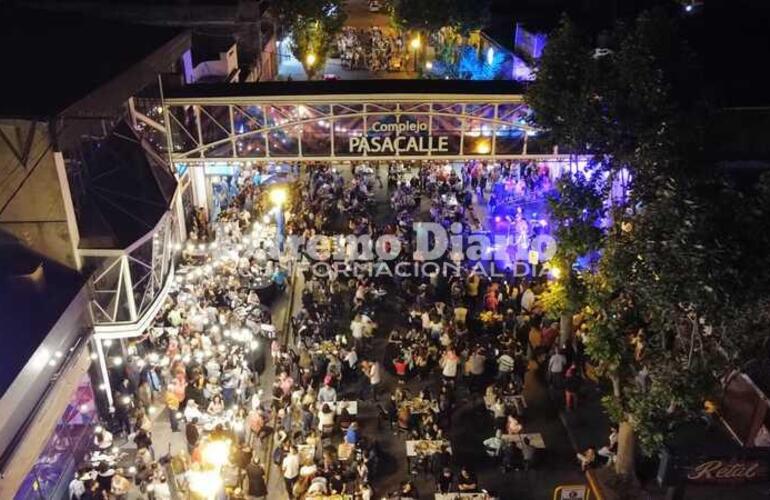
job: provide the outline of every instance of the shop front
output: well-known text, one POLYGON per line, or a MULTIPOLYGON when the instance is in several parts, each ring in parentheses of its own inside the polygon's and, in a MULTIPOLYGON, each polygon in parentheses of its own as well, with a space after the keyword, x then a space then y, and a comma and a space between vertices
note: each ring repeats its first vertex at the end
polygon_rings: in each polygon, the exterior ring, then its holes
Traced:
POLYGON ((171 161, 190 174, 195 206, 208 212, 208 220, 214 220, 223 206, 227 206, 245 174, 256 175, 255 182, 268 177, 271 169, 299 169, 299 165, 325 164, 340 168, 403 168, 404 164, 412 171, 424 164, 461 165, 469 162, 531 164, 543 164, 553 177, 565 169, 574 168, 576 159, 547 146, 543 133, 532 125, 531 113, 522 96, 522 89, 516 84, 492 82, 392 81, 388 82, 358 82, 354 85, 337 82, 295 82, 289 93, 285 87, 266 82, 229 87, 212 86, 204 89, 194 86, 170 91, 163 102, 171 161))
POLYGON ((65 408, 56 422, 54 429, 14 497, 15 500, 29 500, 63 498, 68 497, 68 479, 74 476, 77 466, 91 449, 92 430, 97 420, 97 407, 94 388, 87 373, 78 380, 65 408))

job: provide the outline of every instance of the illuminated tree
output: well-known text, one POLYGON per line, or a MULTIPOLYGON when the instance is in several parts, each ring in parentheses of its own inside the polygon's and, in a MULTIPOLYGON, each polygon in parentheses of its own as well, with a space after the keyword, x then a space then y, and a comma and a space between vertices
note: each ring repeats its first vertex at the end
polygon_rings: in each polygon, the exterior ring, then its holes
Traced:
POLYGON ((458 50, 457 62, 443 58, 434 62, 434 66, 436 73, 455 79, 476 80, 493 80, 501 77, 501 71, 505 59, 504 55, 498 52, 493 52, 491 58, 487 57, 480 57, 474 47, 465 45, 458 50))
POLYGON ((586 320, 581 331, 589 358, 597 372, 611 382, 612 389, 603 402, 620 429, 616 472, 625 477, 633 474, 636 442, 645 454, 654 454, 680 423, 699 417, 705 401, 719 393, 721 377, 768 353, 769 326, 752 318, 765 317, 770 279, 755 270, 769 263, 763 247, 769 243, 770 180, 764 178, 751 193, 737 192, 701 158, 703 113, 699 90, 700 72, 671 19, 658 12, 641 14, 631 25, 617 25, 608 47, 598 51, 574 25, 565 19, 548 44, 527 97, 537 124, 545 129, 553 144, 572 153, 591 156, 591 180, 603 179, 606 185, 592 185, 579 175, 562 177, 559 196, 552 201, 551 212, 560 241, 561 275, 545 298, 561 312, 581 308, 586 320), (601 255, 595 267, 575 278, 568 264, 596 245, 601 255), (610 200, 606 193, 610 184, 625 169, 630 175, 629 191, 624 201, 610 200), (599 214, 610 222, 597 234, 593 221, 599 214), (742 220, 740 228, 728 222, 742 220))
POLYGON ((288 28, 291 34, 292 42, 291 47, 292 53, 302 65, 308 79, 313 79, 319 70, 323 69, 336 37, 343 27, 346 17, 344 9, 344 0, 283 0, 276 3, 279 17, 288 28))

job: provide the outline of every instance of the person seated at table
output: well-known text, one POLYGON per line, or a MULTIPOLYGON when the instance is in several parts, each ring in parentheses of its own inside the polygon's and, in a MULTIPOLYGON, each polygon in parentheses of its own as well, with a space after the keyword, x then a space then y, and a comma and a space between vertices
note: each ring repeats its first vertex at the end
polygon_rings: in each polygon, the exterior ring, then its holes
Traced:
POLYGON ((436 489, 437 493, 443 494, 447 494, 451 491, 454 478, 451 468, 447 467, 443 467, 441 473, 437 476, 436 481, 436 489))
POLYGON ((328 481, 323 475, 319 474, 312 479, 306 493, 308 497, 316 495, 320 496, 324 496, 328 494, 328 481))
POLYGON ((348 427, 344 437, 345 442, 349 444, 356 445, 360 438, 360 434, 357 422, 352 422, 348 427))
POLYGON ((486 389, 483 398, 484 403, 488 411, 492 412, 493 405, 494 405, 498 398, 498 388, 496 384, 489 384, 486 389))
POLYGON ((495 435, 483 441, 486 451, 487 455, 491 457, 499 457, 501 449, 503 445, 502 435, 502 431, 499 429, 497 429, 495 435))
POLYGON ((113 445, 113 436, 110 432, 105 429, 98 427, 96 432, 94 434, 94 444, 101 450, 106 450, 110 449, 113 445))
POLYGON ((458 476, 458 490, 462 493, 472 493, 478 491, 478 483, 477 479, 476 474, 471 471, 467 466, 463 466, 460 471, 460 473, 458 476))
POLYGON ((516 418, 512 415, 508 415, 506 425, 506 434, 517 434, 522 431, 523 427, 516 418))
POLYGON ((347 406, 348 405, 341 401, 339 414, 337 419, 339 423, 341 430, 347 431, 350 426, 355 422, 354 416, 350 414, 347 406))
POLYGON ((209 404, 207 410, 208 413, 213 416, 218 416, 223 413, 225 408, 223 400, 221 396, 217 394, 213 398, 209 404))
POLYGON ((402 402, 407 398, 407 394, 405 390, 399 387, 395 388, 391 395, 391 400, 392 400, 394 404, 398 405, 402 402))
POLYGON ((184 417, 188 422, 201 420, 204 414, 199 410, 198 405, 195 400, 189 399, 184 410, 184 417))
POLYGON ((321 408, 320 412, 318 414, 319 430, 324 433, 329 433, 333 430, 335 415, 333 411, 328 403, 324 403, 321 408))
POLYGON ((124 476, 124 472, 122 468, 118 468, 115 474, 112 478, 110 491, 113 496, 110 498, 115 498, 117 500, 121 500, 125 498, 129 491, 131 484, 129 480, 124 476))
POLYGON ((439 427, 437 423, 433 423, 426 427, 423 433, 426 439, 439 441, 444 439, 443 430, 439 427))
POLYGON ((337 400, 337 393, 335 388, 331 386, 332 378, 327 376, 324 381, 324 385, 319 389, 317 397, 317 401, 320 403, 335 403, 337 400))
POLYGON ((536 448, 532 446, 528 437, 524 437, 521 442, 519 447, 521 452, 523 465, 525 470, 529 470, 534 461, 535 456, 536 452, 536 448))
POLYGON ((400 500, 406 500, 411 499, 416 500, 420 497, 417 489, 415 485, 410 481, 406 481, 401 484, 400 493, 400 500))

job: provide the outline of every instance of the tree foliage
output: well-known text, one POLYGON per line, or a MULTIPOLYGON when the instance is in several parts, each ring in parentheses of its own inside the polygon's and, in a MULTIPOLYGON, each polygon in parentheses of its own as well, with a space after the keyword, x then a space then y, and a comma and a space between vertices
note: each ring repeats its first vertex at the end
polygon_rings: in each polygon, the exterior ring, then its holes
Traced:
POLYGON ((450 27, 458 31, 461 35, 466 36, 472 31, 480 29, 488 23, 490 16, 489 11, 491 0, 391 0, 390 9, 392 23, 399 29, 428 33, 435 32, 445 27, 450 27))
POLYGON ((291 49, 294 56, 300 61, 309 79, 313 78, 319 70, 323 69, 335 40, 336 35, 340 32, 346 19, 346 14, 344 10, 345 0, 283 0, 276 4, 279 18, 291 33, 292 41, 291 49))
POLYGON ((646 454, 655 453, 675 426, 700 414, 704 400, 719 393, 722 376, 768 354, 769 323, 753 319, 770 316, 767 306, 770 278, 756 269, 766 266, 770 215, 770 179, 762 178, 750 192, 740 191, 701 157, 704 108, 699 90, 699 65, 679 36, 675 22, 659 12, 647 12, 628 25, 619 24, 609 38, 610 44, 598 53, 580 29, 565 18, 547 46, 527 96, 536 121, 554 144, 573 154, 590 155, 590 178, 604 180, 607 184, 590 186, 582 176, 562 176, 559 196, 550 202, 559 244, 557 256, 565 266, 594 247, 601 251, 598 264, 575 279, 575 273, 564 273, 553 288, 552 302, 566 308, 583 307, 585 320, 582 333, 587 353, 599 372, 613 382, 613 392, 603 400, 615 421, 631 423, 646 454), (626 171, 631 179, 627 196, 620 201, 608 198, 611 183, 626 171), (598 218, 606 221, 600 230, 592 222, 598 218))

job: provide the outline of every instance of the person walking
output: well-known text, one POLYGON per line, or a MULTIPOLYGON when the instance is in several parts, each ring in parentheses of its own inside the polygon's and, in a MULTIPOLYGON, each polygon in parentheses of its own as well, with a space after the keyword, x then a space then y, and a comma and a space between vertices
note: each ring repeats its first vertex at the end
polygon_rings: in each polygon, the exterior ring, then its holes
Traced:
POLYGON ((573 365, 567 370, 564 382, 565 404, 567 411, 574 410, 577 404, 577 393, 580 386, 581 380, 574 365, 573 365))
POLYGON ((263 500, 267 494, 267 486, 265 478, 265 471, 261 464, 258 456, 255 453, 252 460, 247 466, 246 471, 246 475, 248 478, 248 498, 251 500, 263 500))
POLYGON ((548 363, 548 378, 551 386, 557 389, 561 388, 563 381, 563 375, 564 369, 567 363, 567 359, 566 358, 560 349, 556 349, 554 353, 551 356, 548 363))
POLYGON ((294 498, 293 489, 299 475, 300 463, 297 446, 293 445, 289 448, 289 452, 283 459, 281 466, 285 483, 287 494, 290 499, 294 498))
POLYGON ((371 389, 371 396, 372 400, 376 402, 378 398, 378 392, 382 379, 380 362, 374 361, 370 363, 368 375, 369 377, 371 389))
POLYGON ((198 421, 198 418, 194 418, 189 422, 187 423, 185 431, 188 451, 191 454, 198 444, 200 437, 200 432, 197 425, 198 421))

